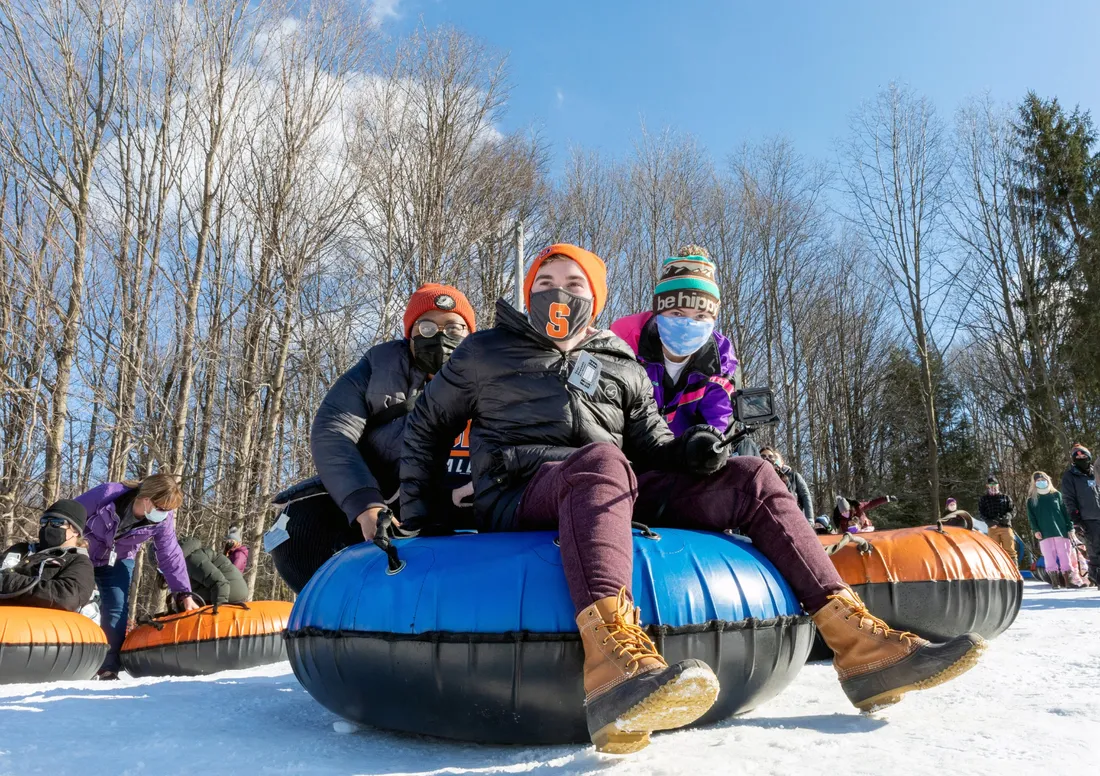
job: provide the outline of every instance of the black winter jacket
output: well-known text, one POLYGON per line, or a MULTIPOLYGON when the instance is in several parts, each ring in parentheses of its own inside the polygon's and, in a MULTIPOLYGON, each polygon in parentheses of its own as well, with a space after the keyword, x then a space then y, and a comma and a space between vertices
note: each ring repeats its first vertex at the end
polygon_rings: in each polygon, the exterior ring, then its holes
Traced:
POLYGON ((199 596, 205 604, 243 603, 249 599, 247 584, 242 574, 226 556, 202 545, 201 541, 193 536, 180 539, 180 546, 184 555, 192 592, 199 596))
POLYGON ((1006 527, 1011 527, 1011 517, 1014 507, 1012 500, 1007 494, 1000 493, 993 495, 986 493, 979 497, 979 513, 981 517, 989 526, 1006 527))
POLYGON ((1071 519, 1075 524, 1085 521, 1100 521, 1100 492, 1097 488, 1094 469, 1090 467, 1089 472, 1085 474, 1072 465, 1064 473, 1061 482, 1061 492, 1065 506, 1071 519))
MULTIPOLYGON (((420 393, 428 376, 414 365, 408 340, 387 341, 371 348, 356 365, 341 376, 329 390, 316 414, 311 430, 311 450, 315 466, 329 494, 351 522, 369 506, 383 503, 399 490, 398 472, 406 415, 373 428, 370 419, 388 408, 405 403, 420 393)), ((445 486, 449 489, 460 487, 469 481, 469 468, 464 441, 460 438, 455 444, 451 460, 446 462, 445 486)))
POLYGON ((438 375, 428 384, 407 420, 401 467, 402 507, 401 518, 404 528, 419 528, 434 524, 431 515, 443 514, 439 499, 450 496, 439 487, 438 475, 452 438, 471 417, 470 438, 476 520, 480 530, 510 530, 523 488, 543 462, 562 460, 574 450, 590 443, 610 443, 620 447, 640 470, 672 468, 679 446, 657 410, 648 377, 627 344, 609 331, 598 331, 568 353, 562 353, 532 328, 527 318, 501 299, 496 302, 496 327, 471 334, 455 351, 438 375), (597 359, 601 369, 593 395, 566 382, 582 353, 597 359))
POLYGON ((77 612, 91 600, 95 587, 93 566, 85 548, 65 548, 57 547, 27 555, 29 546, 25 543, 8 548, 1 556, 0 560, 13 553, 26 556, 14 566, 0 573, 0 605, 43 607, 77 612))

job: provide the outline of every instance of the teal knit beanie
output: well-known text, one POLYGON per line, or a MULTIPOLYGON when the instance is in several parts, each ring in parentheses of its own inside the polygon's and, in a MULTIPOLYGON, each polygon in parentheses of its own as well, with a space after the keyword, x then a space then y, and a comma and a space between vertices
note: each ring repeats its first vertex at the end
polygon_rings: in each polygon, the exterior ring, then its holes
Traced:
POLYGON ((670 309, 683 308, 705 311, 717 317, 720 304, 720 290, 715 281, 716 266, 704 249, 696 245, 689 245, 681 249, 676 256, 665 259, 662 264, 661 275, 654 292, 653 312, 659 314, 670 309))

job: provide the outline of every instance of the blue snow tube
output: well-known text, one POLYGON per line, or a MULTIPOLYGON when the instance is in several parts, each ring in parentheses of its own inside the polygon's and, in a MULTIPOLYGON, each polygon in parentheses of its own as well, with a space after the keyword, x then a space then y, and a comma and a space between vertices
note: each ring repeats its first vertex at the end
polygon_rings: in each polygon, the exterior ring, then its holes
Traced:
MULTIPOLYGON (((348 720, 381 728, 486 743, 549 744, 587 741, 582 678, 583 655, 554 532, 475 534, 401 540, 396 543, 404 568, 389 574, 386 554, 364 543, 338 553, 316 573, 295 602, 286 633, 288 655, 298 680, 319 703, 348 720)), ((692 657, 706 660, 722 682, 719 698, 701 725, 747 711, 775 696, 791 681, 806 660, 813 640, 814 627, 775 568, 752 547, 724 534, 664 529, 649 536, 634 535, 633 595, 652 638, 669 663, 692 657)))

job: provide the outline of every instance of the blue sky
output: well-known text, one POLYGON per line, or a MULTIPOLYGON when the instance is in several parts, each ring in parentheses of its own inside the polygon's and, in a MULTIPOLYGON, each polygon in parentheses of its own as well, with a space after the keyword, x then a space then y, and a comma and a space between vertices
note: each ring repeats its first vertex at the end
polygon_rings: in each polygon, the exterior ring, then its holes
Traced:
POLYGON ((850 113, 892 80, 905 82, 932 99, 947 119, 968 96, 989 90, 997 101, 1018 102, 1028 89, 1100 113, 1100 2, 945 1, 897 2, 689 2, 569 0, 548 4, 523 0, 380 0, 387 32, 403 34, 422 21, 430 27, 445 22, 461 28, 507 56, 513 87, 504 129, 536 128, 551 142, 556 168, 571 143, 619 155, 628 153, 642 117, 654 130, 668 126, 693 134, 716 156, 723 157, 744 143, 777 133, 790 137, 804 154, 831 160, 836 140, 846 134, 850 113))

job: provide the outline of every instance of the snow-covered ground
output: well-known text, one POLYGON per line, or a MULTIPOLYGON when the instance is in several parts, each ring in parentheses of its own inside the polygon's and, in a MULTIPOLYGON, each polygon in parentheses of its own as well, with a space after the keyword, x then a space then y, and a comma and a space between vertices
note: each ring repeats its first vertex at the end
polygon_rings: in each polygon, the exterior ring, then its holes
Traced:
POLYGON ((1091 773, 1100 755, 1100 592, 1053 591, 1041 583, 1028 583, 1022 611, 1012 629, 992 643, 979 667, 947 686, 910 696, 901 704, 874 717, 862 716, 846 703, 829 664, 809 664, 779 698, 746 716, 710 728, 659 735, 645 752, 623 758, 596 755, 589 747, 483 747, 364 729, 346 736, 333 731, 336 718, 304 693, 286 664, 201 678, 0 686, 0 774, 236 774, 496 774, 537 772, 550 775, 600 772, 610 774, 886 774, 996 774, 1091 773))

